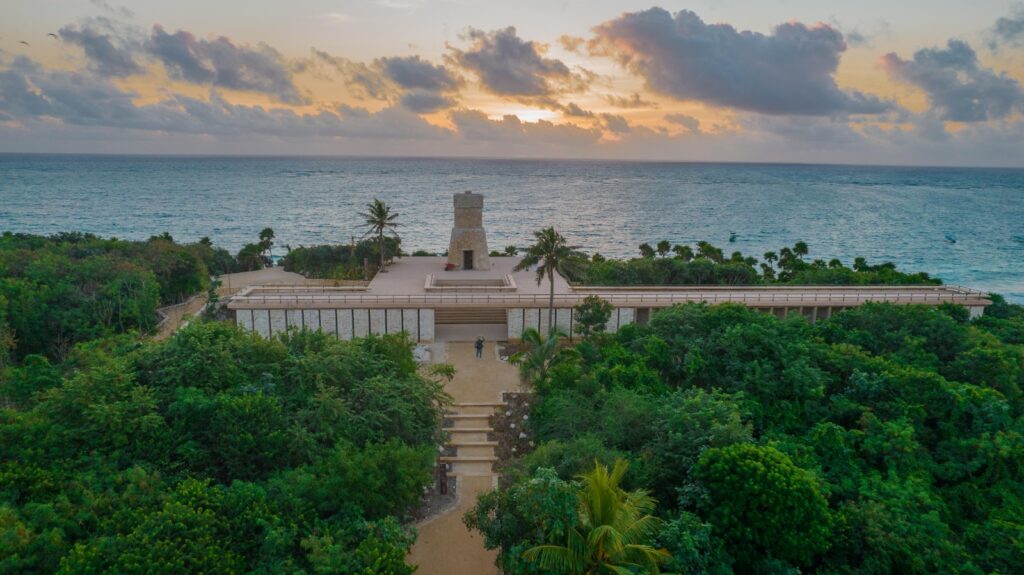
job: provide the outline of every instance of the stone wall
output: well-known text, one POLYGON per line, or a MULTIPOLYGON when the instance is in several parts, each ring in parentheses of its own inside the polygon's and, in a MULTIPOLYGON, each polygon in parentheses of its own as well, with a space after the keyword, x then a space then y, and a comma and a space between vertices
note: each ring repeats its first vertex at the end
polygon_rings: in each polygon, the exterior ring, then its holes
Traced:
POLYGON ((489 270, 491 266, 482 215, 483 205, 483 196, 469 192, 453 194, 454 212, 454 222, 449 245, 448 263, 458 269, 464 269, 463 251, 473 251, 472 265, 474 270, 489 270))
POLYGON ((243 328, 254 331, 265 337, 271 337, 285 331, 289 328, 298 329, 320 330, 345 340, 375 334, 394 334, 406 331, 414 341, 429 342, 434 340, 434 309, 389 309, 235 309, 236 323, 243 328))

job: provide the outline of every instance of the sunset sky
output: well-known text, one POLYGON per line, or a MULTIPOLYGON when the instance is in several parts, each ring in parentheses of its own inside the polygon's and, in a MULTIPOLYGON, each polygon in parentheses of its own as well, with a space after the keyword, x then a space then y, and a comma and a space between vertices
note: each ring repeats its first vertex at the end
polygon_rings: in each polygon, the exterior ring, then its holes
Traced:
POLYGON ((598 158, 698 161, 761 161, 1024 166, 1024 5, 1010 1, 914 0, 842 2, 817 0, 715 0, 659 3, 603 0, 514 0, 213 1, 129 2, 70 0, 5 0, 0 25, 0 152, 172 153, 177 154, 303 154, 598 158))

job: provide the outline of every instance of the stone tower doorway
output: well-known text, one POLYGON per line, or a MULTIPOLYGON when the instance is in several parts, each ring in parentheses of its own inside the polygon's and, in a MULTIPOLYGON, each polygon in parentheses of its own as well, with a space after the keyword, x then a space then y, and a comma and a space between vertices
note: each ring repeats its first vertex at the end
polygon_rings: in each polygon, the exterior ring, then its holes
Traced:
POLYGON ((490 270, 491 266, 482 216, 484 197, 481 195, 468 192, 453 194, 454 212, 454 223, 449 246, 448 259, 449 269, 462 270, 490 270))

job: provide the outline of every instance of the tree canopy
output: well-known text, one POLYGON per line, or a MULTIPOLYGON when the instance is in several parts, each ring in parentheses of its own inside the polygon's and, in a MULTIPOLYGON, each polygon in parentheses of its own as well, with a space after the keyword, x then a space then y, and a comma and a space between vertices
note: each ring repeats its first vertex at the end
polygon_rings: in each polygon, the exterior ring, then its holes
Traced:
POLYGON ((144 342, 125 336, 95 340, 75 347, 66 361, 56 364, 41 356, 30 356, 20 366, 9 368, 0 386, 4 407, 0 418, 0 572, 37 573, 370 573, 412 573, 403 561, 414 536, 402 525, 429 481, 442 410, 448 400, 440 383, 418 374, 409 341, 392 335, 345 342, 320 333, 294 332, 269 341, 224 323, 194 322, 163 343, 144 342))
POLYGON ((565 545, 567 534, 580 529, 580 519, 568 511, 576 477, 600 464, 629 459, 631 472, 623 477, 623 490, 645 489, 658 503, 651 513, 662 520, 651 547, 669 552, 665 572, 717 574, 744 573, 967 573, 1015 573, 1024 560, 1024 407, 1020 390, 1024 380, 1024 309, 997 298, 983 317, 970 321, 963 307, 866 304, 813 324, 796 315, 782 319, 737 305, 678 305, 655 314, 647 325, 627 325, 614 334, 579 341, 535 383, 527 429, 537 449, 515 458, 504 468, 503 489, 484 496, 467 520, 499 554, 498 563, 509 573, 553 573, 554 564, 524 551, 539 545, 565 545))

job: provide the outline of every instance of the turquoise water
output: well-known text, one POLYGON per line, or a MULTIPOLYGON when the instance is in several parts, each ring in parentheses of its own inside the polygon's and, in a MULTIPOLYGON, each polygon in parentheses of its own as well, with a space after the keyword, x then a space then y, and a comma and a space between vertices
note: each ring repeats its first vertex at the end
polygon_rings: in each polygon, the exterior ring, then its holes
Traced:
POLYGON ((949 282, 1002 293, 1024 302, 1024 170, 831 166, 413 159, 319 158, 206 158, 0 155, 0 230, 47 234, 70 229, 126 238, 144 238, 167 230, 178 240, 193 241, 204 235, 234 251, 268 225, 275 229, 279 246, 348 241, 360 228, 359 211, 376 196, 399 211, 405 249, 445 250, 452 216, 451 193, 470 189, 486 195, 485 221, 492 250, 528 242, 532 231, 552 224, 587 251, 613 256, 633 256, 639 243, 668 239, 675 243, 707 240, 730 251, 755 255, 803 240, 811 246, 811 257, 849 261, 860 255, 872 262, 892 261, 904 269, 929 272, 949 282))

